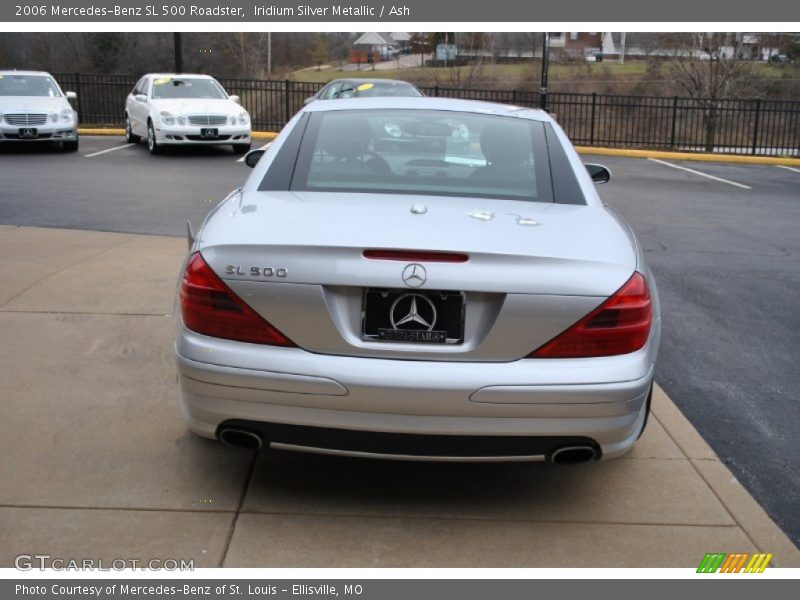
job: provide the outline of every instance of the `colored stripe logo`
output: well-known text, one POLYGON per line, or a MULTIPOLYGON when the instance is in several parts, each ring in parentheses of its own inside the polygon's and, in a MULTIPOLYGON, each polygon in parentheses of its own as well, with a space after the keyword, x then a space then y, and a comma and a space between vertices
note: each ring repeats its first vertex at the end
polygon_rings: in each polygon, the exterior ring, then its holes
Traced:
POLYGON ((698 573, 738 573, 742 572, 747 573, 763 573, 772 559, 773 554, 767 553, 734 553, 730 554, 722 553, 707 553, 699 565, 696 571, 698 573))

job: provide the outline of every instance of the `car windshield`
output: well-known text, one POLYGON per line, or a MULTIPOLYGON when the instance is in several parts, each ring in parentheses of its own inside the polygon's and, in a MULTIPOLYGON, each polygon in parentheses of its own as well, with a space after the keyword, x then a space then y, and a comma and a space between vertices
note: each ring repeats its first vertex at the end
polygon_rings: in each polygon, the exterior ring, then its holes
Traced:
POLYGON ((543 123, 525 119, 476 113, 430 110, 376 110, 313 112, 304 133, 290 186, 292 190, 390 193, 480 197, 553 202, 553 195, 543 123))
POLYGON ((223 99, 227 97, 220 85, 214 80, 202 78, 191 78, 164 77, 153 80, 152 97, 155 99, 223 99))
POLYGON ((29 96, 52 97, 60 97, 61 93, 56 83, 51 77, 43 75, 18 75, 0 74, 0 96, 29 96))
POLYGON ((410 84, 392 81, 386 82, 372 82, 360 83, 356 82, 342 85, 343 86, 336 96, 337 98, 362 97, 391 96, 417 97, 422 96, 418 89, 410 84))

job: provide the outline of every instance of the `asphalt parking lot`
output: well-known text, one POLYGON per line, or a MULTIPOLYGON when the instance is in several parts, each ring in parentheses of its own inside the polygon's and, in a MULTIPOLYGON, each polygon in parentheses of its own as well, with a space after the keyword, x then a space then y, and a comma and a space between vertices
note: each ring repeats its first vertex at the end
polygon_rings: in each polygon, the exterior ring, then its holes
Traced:
MULTIPOLYGON (((659 283, 664 313, 662 350, 656 379, 723 462, 797 545, 800 540, 800 475, 800 407, 797 402, 800 372, 795 362, 800 354, 800 236, 796 235, 800 217, 800 170, 779 167, 586 156, 586 162, 600 162, 610 166, 616 178, 601 189, 602 195, 637 231, 659 283)), ((142 146, 129 146, 116 137, 83 137, 78 154, 64 154, 40 148, 0 148, 3 185, 0 194, 0 224, 177 236, 183 236, 187 218, 197 227, 209 209, 250 173, 229 148, 174 151, 165 156, 151 157, 142 146)), ((398 489, 398 481, 434 488, 436 510, 421 510, 435 519, 459 496, 472 494, 464 467, 417 469, 408 466, 368 467, 368 478, 345 462, 335 465, 342 475, 332 478, 328 459, 259 457, 255 470, 231 450, 178 437, 172 455, 144 457, 147 463, 191 461, 185 468, 226 471, 207 495, 229 508, 245 502, 240 483, 260 473, 271 482, 269 499, 259 510, 255 499, 253 512, 278 512, 278 535, 291 536, 293 491, 312 492, 301 508, 313 514, 371 515, 369 506, 355 511, 349 506, 370 485, 376 488, 366 496, 379 507, 371 518, 389 514, 411 517, 413 501, 398 489), (191 459, 181 455, 184 447, 201 448, 191 459), (404 498, 396 505, 390 500, 399 494, 404 498)), ((509 491, 525 472, 517 466, 491 473, 482 467, 479 485, 509 491)), ((173 265, 176 240, 145 238, 131 243, 155 247, 157 259, 173 265)), ((535 480, 564 492, 580 475, 553 483, 551 473, 535 480)), ((70 507, 80 494, 64 483, 59 505, 70 507)), ((201 527, 220 527, 208 535, 224 537, 229 523, 220 517, 219 524, 205 523, 201 527)), ((55 502, 30 490, 30 505, 49 506, 55 502)), ((154 397, 174 398, 174 392, 157 385, 148 392, 154 397)), ((102 406, 95 406, 92 427, 103 427, 102 406)), ((131 478, 146 477, 135 463, 124 468, 131 478)), ((344 526, 320 518, 320 532, 344 526)), ((45 429, 57 445, 65 429, 45 429)), ((124 287, 114 293, 134 296, 142 291, 124 287)), ((638 519, 640 524, 658 522, 655 513, 638 519)), ((246 552, 228 564, 247 564, 246 552)), ((19 507, 11 493, 2 504, 19 507)), ((281 555, 279 562, 292 566, 292 556, 281 555)), ((23 310, 51 310, 46 303, 23 310)), ((100 496, 118 493, 109 485, 100 496)), ((103 488, 103 481, 88 481, 83 483, 103 488)), ((129 419, 135 419, 136 407, 130 407, 129 419)), ((400 521, 379 527, 402 527, 400 521)), ((117 260, 126 260, 121 248, 117 260)), ((465 514, 476 515, 473 505, 465 514)))
POLYGON ((121 137, 101 137, 83 136, 77 153, 65 154, 54 148, 30 146, 24 148, 0 146, 0 166, 4 173, 4 189, 0 194, 0 222, 15 224, 166 235, 184 235, 186 218, 199 225, 209 209, 243 181, 249 170, 229 146, 183 149, 152 157, 143 144, 127 145, 121 137))
POLYGON ((773 166, 669 161, 665 164, 651 160, 585 156, 585 160, 606 163, 617 176, 600 191, 610 206, 618 210, 637 232, 658 282, 664 314, 662 343, 656 378, 705 439, 798 545, 800 537, 800 490, 800 454, 795 450, 800 442, 800 371, 797 361, 800 356, 800 192, 800 169, 773 166), (668 165, 696 170, 700 175, 668 165))

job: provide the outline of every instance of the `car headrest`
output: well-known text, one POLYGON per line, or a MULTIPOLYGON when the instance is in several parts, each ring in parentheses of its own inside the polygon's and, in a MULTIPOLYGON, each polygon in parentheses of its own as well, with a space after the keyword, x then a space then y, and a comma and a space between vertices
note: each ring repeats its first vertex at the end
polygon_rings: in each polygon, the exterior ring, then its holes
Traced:
POLYGON ((487 126, 480 135, 480 146, 484 156, 492 166, 518 166, 528 161, 531 151, 531 136, 528 128, 519 123, 504 123, 487 126))
POLYGON ((366 151, 372 140, 372 129, 366 118, 358 116, 330 114, 323 120, 319 134, 318 147, 327 153, 337 158, 344 159, 359 157, 366 151))

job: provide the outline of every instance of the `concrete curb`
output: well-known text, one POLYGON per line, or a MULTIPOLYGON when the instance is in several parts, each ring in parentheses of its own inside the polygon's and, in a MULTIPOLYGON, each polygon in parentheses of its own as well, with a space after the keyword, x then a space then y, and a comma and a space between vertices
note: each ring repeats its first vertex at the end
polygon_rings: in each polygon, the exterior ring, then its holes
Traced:
POLYGON ((106 136, 120 136, 125 135, 125 130, 121 128, 79 128, 78 131, 79 135, 106 136))
MULTIPOLYGON (((104 136, 121 136, 125 135, 125 130, 120 128, 79 128, 78 132, 81 135, 104 136)), ((278 134, 274 132, 252 132, 252 139, 262 139, 271 140, 275 138, 278 134)))
MULTIPOLYGON (((733 155, 706 153, 672 152, 598 147, 576 146, 576 150, 582 154, 642 158, 656 158, 663 159, 729 163, 795 166, 800 167, 800 158, 733 155)), ((79 135, 121 136, 125 134, 124 129, 116 128, 79 128, 79 135)), ((278 136, 278 132, 253 131, 252 139, 260 139, 271 140, 278 136)))

